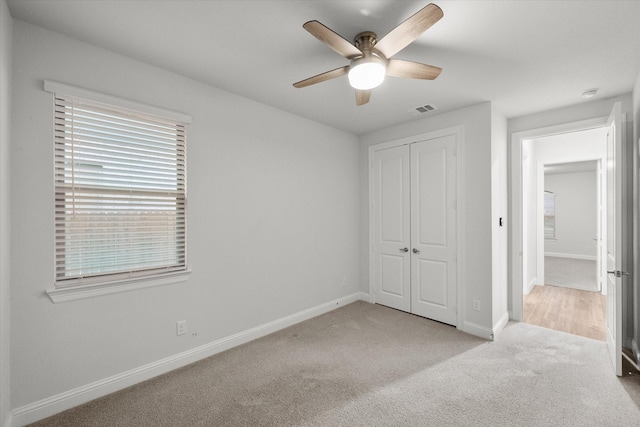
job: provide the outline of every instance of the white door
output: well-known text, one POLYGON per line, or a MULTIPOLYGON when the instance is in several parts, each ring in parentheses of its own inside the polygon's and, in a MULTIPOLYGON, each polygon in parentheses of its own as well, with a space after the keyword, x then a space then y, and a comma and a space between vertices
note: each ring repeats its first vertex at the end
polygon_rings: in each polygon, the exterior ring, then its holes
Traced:
POLYGON ((606 249, 607 253, 607 277, 606 318, 607 343, 616 374, 621 377, 622 369, 622 330, 621 326, 622 310, 622 305, 621 301, 622 293, 623 268, 622 263, 622 227, 623 223, 622 196, 622 155, 623 145, 621 123, 621 104, 616 102, 608 121, 607 146, 607 241, 606 249))
POLYGON ((411 311, 410 288, 410 179, 409 146, 405 145, 373 152, 373 159, 374 177, 372 198, 374 215, 373 223, 374 245, 373 252, 374 278, 374 289, 376 302, 390 307, 409 312, 411 311))
POLYGON ((435 139, 411 144, 411 275, 412 313, 449 324, 456 325, 456 210, 455 201, 456 184, 455 137, 451 135, 435 139))
POLYGON ((455 153, 457 141, 454 134, 407 145, 374 151, 373 156, 372 204, 373 214, 373 279, 375 299, 377 303, 453 325, 457 324, 456 309, 456 211, 455 202, 456 180, 456 166, 455 153))

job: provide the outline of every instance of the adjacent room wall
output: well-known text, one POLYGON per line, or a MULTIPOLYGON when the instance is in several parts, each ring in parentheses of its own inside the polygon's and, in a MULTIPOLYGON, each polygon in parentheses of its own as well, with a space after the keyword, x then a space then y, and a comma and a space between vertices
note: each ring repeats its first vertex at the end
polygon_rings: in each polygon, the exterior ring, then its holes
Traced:
POLYGON ((26 410, 46 399, 211 343, 319 305, 358 293, 361 284, 358 267, 359 245, 359 149, 357 137, 90 45, 16 20, 14 26, 12 161, 12 255, 11 372, 12 408, 26 410), (170 285, 57 304, 53 304, 44 293, 54 282, 53 161, 52 95, 43 90, 43 79, 49 79, 192 115, 193 121, 188 127, 188 258, 192 273, 187 284, 170 285), (186 320, 189 333, 178 338, 175 331, 178 320, 186 320))
POLYGON ((462 185, 464 194, 458 204, 458 208, 462 215, 462 225, 463 247, 459 248, 459 262, 462 262, 462 277, 458 277, 458 284, 463 290, 462 306, 457 309, 462 311, 464 325, 457 325, 468 332, 486 335, 492 333, 493 323, 492 298, 492 232, 491 225, 492 217, 491 188, 492 134, 492 104, 487 102, 451 112, 439 114, 430 117, 366 134, 361 136, 360 162, 361 195, 360 236, 361 266, 360 270, 361 282, 360 288, 364 293, 369 291, 369 166, 368 150, 371 145, 392 141, 460 125, 464 127, 464 143, 460 154, 463 160, 462 185), (481 311, 472 311, 472 302, 475 298, 480 300, 481 311))
POLYGON ((10 415, 10 399, 11 395, 10 380, 10 241, 11 230, 10 217, 10 172, 11 106, 12 48, 12 20, 5 0, 0 0, 0 425, 4 424, 10 415))
POLYGON ((584 172, 549 174, 545 174, 544 191, 550 191, 556 194, 555 201, 555 213, 556 235, 555 240, 545 239, 545 256, 562 256, 571 258, 597 260, 597 243, 594 239, 598 232, 597 215, 597 174, 595 170, 590 172, 584 172))

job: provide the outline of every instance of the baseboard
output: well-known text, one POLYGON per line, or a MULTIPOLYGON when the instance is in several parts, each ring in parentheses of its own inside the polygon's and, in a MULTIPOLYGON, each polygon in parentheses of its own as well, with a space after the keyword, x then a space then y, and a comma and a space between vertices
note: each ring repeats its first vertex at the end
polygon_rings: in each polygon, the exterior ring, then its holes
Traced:
POLYGON ((526 289, 524 289, 524 295, 526 295, 530 294, 530 293, 536 285, 537 283, 537 277, 534 277, 527 285, 526 289))
POLYGON ((493 333, 494 339, 499 335, 507 324, 509 320, 509 312, 505 312, 495 324, 494 323, 493 329, 493 333))
POLYGON ((494 338, 494 334, 493 330, 476 324, 474 323, 465 321, 462 327, 462 331, 472 335, 492 341, 494 338))
POLYGON ((549 257, 555 257, 566 258, 584 260, 597 261, 597 256, 584 255, 576 254, 554 253, 555 252, 545 252, 544 256, 549 257))
POLYGON ((212 342, 131 370, 67 391, 15 409, 9 415, 5 425, 9 427, 26 425, 103 396, 176 369, 261 337, 333 310, 359 300, 369 301, 369 294, 364 292, 358 292, 299 312, 212 342))
POLYGON ((497 337, 507 324, 509 320, 509 312, 505 312, 491 329, 476 324, 472 322, 465 321, 463 324, 462 331, 470 334, 476 336, 492 341, 497 337))
POLYGON ((637 364, 640 365, 640 350, 638 345, 638 341, 634 338, 631 343, 631 347, 633 354, 634 357, 637 364))

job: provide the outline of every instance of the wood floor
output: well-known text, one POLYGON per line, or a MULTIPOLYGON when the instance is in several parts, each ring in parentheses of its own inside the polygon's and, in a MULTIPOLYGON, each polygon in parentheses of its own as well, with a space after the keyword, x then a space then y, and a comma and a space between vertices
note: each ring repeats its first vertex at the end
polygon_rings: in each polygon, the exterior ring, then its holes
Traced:
POLYGON ((523 318, 524 322, 555 330, 561 331, 594 339, 606 341, 606 297, 600 293, 547 285, 543 286, 536 285, 529 295, 524 296, 523 307, 523 318))

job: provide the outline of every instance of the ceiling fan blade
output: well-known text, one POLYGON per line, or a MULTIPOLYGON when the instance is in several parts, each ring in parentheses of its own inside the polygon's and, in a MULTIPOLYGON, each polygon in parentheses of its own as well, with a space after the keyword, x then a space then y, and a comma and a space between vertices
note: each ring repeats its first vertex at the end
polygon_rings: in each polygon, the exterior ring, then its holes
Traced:
POLYGON ((436 5, 431 3, 404 21, 375 44, 375 48, 379 51, 387 58, 389 58, 404 48, 413 41, 421 34, 443 17, 443 11, 436 5))
POLYGON ((440 75, 442 68, 416 62, 396 59, 390 59, 387 66, 386 71, 387 75, 395 77, 421 79, 432 80, 436 78, 440 75))
POLYGON ((360 106, 365 104, 369 102, 372 90, 357 90, 355 91, 356 99, 356 105, 360 106))
POLYGON ((345 66, 333 70, 322 73, 317 75, 295 83, 292 85, 297 88, 302 88, 311 85, 329 80, 347 74, 350 66, 345 66))
POLYGON ((348 59, 352 59, 363 55, 363 53, 351 43, 335 32, 322 24, 316 20, 312 20, 305 23, 303 26, 307 31, 313 35, 319 40, 327 45, 337 53, 348 59))

